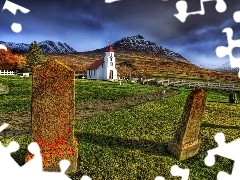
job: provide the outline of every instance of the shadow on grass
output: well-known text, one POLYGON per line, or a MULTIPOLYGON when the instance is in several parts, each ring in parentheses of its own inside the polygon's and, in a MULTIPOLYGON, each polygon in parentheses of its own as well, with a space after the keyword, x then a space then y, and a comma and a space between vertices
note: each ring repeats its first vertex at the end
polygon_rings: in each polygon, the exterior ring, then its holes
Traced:
POLYGON ((165 156, 169 157, 170 155, 167 150, 167 143, 150 141, 151 140, 133 140, 117 137, 113 137, 104 135, 100 135, 91 133, 83 133, 75 132, 75 137, 77 138, 78 142, 87 142, 99 145, 104 147, 105 146, 115 148, 116 146, 116 148, 120 147, 135 150, 133 149, 138 149, 142 151, 144 153, 148 153, 148 154, 165 156))
POLYGON ((229 126, 221 125, 206 123, 202 123, 201 127, 207 127, 214 128, 229 129, 235 129, 240 130, 240 127, 238 126, 229 126))
MULTIPOLYGON (((155 155, 168 157, 171 156, 168 152, 167 149, 167 143, 150 141, 148 140, 132 140, 124 138, 101 135, 90 133, 83 133, 75 132, 74 135, 76 137, 78 142, 86 142, 90 143, 104 147, 117 148, 123 148, 132 150, 136 150, 136 149, 140 150, 144 153, 147 153, 151 155, 155 155)), ((84 174, 82 170, 79 166, 80 162, 78 164, 78 169, 76 172, 69 174, 69 178, 70 177, 74 180, 76 180, 83 176, 84 174)))

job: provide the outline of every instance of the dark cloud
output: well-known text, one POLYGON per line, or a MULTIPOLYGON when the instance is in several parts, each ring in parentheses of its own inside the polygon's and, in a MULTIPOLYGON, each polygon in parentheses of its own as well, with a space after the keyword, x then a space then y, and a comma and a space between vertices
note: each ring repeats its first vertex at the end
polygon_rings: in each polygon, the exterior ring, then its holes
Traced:
MULTIPOLYGON (((239 30, 240 24, 233 22, 233 13, 240 9, 240 3, 236 0, 225 0, 228 9, 223 13, 218 13, 215 8, 216 1, 204 2, 205 15, 192 15, 187 18, 185 23, 181 22, 173 15, 177 13, 176 4, 177 0, 170 0, 166 1, 158 0, 123 0, 108 4, 101 0, 50 0, 48 1, 16 0, 11 2, 15 3, 31 10, 29 14, 24 14, 18 11, 16 17, 7 10, 1 12, 0 28, 0 40, 11 42, 22 42, 29 43, 35 40, 40 41, 49 40, 65 42, 77 50, 80 51, 92 50, 107 45, 108 41, 114 42, 123 37, 140 34, 147 39, 174 51, 178 52, 191 61, 199 65, 208 62, 208 64, 220 64, 229 60, 226 58, 220 59, 216 57, 215 50, 217 46, 222 45, 227 46, 226 34, 221 31, 226 27, 231 27, 234 31, 234 38, 239 39, 240 34, 239 30), (10 27, 13 22, 21 23, 23 27, 23 31, 18 34, 12 32, 10 27)), ((188 12, 196 11, 200 10, 200 0, 187 0, 188 6, 188 12)), ((0 6, 4 6, 4 1, 0 6)))

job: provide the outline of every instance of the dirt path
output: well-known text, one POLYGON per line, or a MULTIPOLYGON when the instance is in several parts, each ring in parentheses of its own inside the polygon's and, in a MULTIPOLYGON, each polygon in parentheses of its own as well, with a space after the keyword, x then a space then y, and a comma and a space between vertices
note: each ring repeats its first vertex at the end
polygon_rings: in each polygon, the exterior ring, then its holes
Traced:
MULTIPOLYGON (((114 100, 103 100, 101 99, 90 102, 76 103, 75 108, 75 115, 77 120, 85 119, 99 115, 108 112, 119 110, 125 108, 130 107, 141 104, 147 102, 156 100, 160 98, 161 98, 161 92, 157 92, 157 93, 141 95, 136 96, 132 97, 119 98, 114 100)), ((0 124, 6 123, 10 124, 8 128, 2 132, 0 134, 0 138, 3 137, 8 137, 23 134, 30 133, 31 127, 31 112, 27 111, 22 111, 18 112, 14 112, 2 114, 0 114, 0 124)), ((178 94, 178 91, 168 90, 166 90, 165 98, 175 95, 178 94)))

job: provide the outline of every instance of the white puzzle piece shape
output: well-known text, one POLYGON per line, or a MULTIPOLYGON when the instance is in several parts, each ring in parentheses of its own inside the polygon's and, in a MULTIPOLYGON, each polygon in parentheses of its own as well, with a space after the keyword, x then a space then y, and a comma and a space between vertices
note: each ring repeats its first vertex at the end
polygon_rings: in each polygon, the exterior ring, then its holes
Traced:
MULTIPOLYGON (((232 39, 233 35, 233 31, 232 28, 226 27, 228 28, 223 29, 222 33, 226 33, 228 44, 228 46, 227 47, 223 46, 218 46, 216 49, 216 55, 220 58, 221 58, 228 55, 230 60, 230 64, 231 68, 240 68, 240 58, 235 58, 232 53, 232 50, 237 47, 240 48, 240 39, 234 40, 232 39)), ((235 22, 240 22, 240 11, 238 11, 234 13, 233 17, 235 22)), ((239 70, 238 75, 240 78, 240 72, 239 70)))
MULTIPOLYGON (((61 171, 62 172, 43 172, 42 162, 42 158, 39 145, 35 142, 32 142, 28 147, 28 151, 34 155, 35 156, 21 167, 18 164, 11 156, 11 152, 15 152, 19 149, 19 145, 17 142, 13 141, 6 147, 4 147, 1 142, 0 145, 0 179, 20 179, 29 180, 38 179, 51 180, 55 179, 60 180, 71 180, 65 173, 69 166, 70 166, 70 162, 67 160, 62 160, 59 164, 61 171)), ((0 132, 4 130, 9 124, 5 123, 0 127, 0 132)), ((87 176, 82 176, 81 180, 91 180, 91 178, 87 176)))
MULTIPOLYGON (((172 176, 179 177, 179 176, 183 178, 180 180, 188 180, 190 171, 189 169, 183 169, 181 168, 177 165, 173 165, 171 168, 171 172, 172 176)), ((154 180, 165 180, 165 178, 161 176, 157 176, 154 180)))
POLYGON ((204 3, 205 2, 212 1, 216 1, 216 5, 215 8, 219 13, 225 12, 227 8, 226 4, 224 0, 200 0, 201 7, 200 11, 191 12, 187 12, 188 6, 186 1, 185 0, 181 0, 176 3, 176 9, 178 10, 178 14, 175 14, 173 15, 183 23, 185 22, 187 17, 190 15, 197 15, 195 14, 203 15, 205 14, 204 3))
POLYGON ((215 136, 215 140, 218 144, 218 147, 210 150, 209 149, 208 154, 206 157, 204 161, 207 166, 213 166, 215 163, 215 155, 217 155, 233 160, 234 162, 232 173, 230 176, 228 173, 221 171, 218 173, 217 178, 219 180, 238 180, 240 176, 240 170, 239 172, 240 166, 240 158, 239 154, 240 150, 240 139, 237 139, 229 143, 225 143, 225 137, 223 133, 217 133, 215 136))

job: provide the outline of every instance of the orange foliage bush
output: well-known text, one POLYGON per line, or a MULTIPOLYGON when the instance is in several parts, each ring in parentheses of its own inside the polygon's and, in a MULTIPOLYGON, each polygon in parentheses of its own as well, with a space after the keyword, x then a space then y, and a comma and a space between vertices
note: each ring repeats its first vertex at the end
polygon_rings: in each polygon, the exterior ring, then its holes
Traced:
POLYGON ((18 68, 22 68, 25 64, 26 60, 25 57, 21 55, 13 54, 10 48, 7 48, 7 51, 6 51, 2 49, 0 49, 0 70, 13 70, 18 68))

